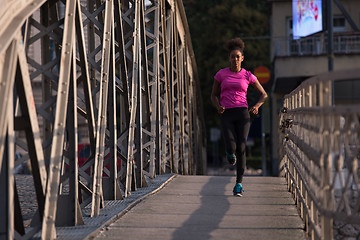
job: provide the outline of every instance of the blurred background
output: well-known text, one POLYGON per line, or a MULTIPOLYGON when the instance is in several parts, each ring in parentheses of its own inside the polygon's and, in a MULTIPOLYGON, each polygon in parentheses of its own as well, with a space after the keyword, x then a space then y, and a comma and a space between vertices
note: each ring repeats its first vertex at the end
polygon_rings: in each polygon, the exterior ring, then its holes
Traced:
MULTIPOLYGON (((221 134, 218 115, 210 100, 213 77, 218 70, 229 66, 228 54, 223 47, 226 41, 232 38, 239 37, 245 41, 245 59, 241 66, 258 76, 269 97, 257 116, 252 116, 252 123, 248 141, 247 164, 249 173, 261 174, 265 170, 267 175, 278 175, 279 169, 278 143, 279 115, 284 95, 289 93, 306 79, 328 71, 337 71, 359 68, 360 58, 360 38, 359 29, 360 1, 348 0, 240 0, 183 0, 190 29, 193 46, 196 57, 206 124, 208 167, 209 172, 222 167, 226 169, 223 141, 221 134)), ((353 80, 337 82, 333 96, 336 104, 348 104, 359 103, 360 81, 353 80)), ((258 101, 258 95, 255 89, 250 86, 248 90, 248 97, 249 107, 258 101)))

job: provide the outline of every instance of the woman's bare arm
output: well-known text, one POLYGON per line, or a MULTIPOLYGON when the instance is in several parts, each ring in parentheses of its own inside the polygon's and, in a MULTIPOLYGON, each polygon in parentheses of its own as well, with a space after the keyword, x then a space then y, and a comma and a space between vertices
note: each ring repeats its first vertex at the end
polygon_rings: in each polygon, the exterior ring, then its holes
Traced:
POLYGON ((258 110, 263 104, 267 98, 268 96, 264 89, 258 80, 256 80, 253 84, 253 85, 257 91, 261 94, 258 102, 253 106, 249 109, 249 112, 254 114, 258 114, 258 110))
POLYGON ((217 111, 221 114, 225 111, 225 107, 220 105, 219 101, 217 96, 218 96, 220 89, 220 83, 216 80, 214 79, 211 95, 211 101, 214 107, 216 107, 217 111))

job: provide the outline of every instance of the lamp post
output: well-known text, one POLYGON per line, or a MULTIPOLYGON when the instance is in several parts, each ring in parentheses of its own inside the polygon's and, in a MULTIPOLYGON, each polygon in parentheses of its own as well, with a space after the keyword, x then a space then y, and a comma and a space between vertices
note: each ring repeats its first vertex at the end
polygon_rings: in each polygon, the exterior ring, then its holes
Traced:
POLYGON ((327 25, 328 43, 328 71, 331 72, 333 71, 334 65, 334 61, 333 42, 333 0, 326 0, 327 10, 327 25))

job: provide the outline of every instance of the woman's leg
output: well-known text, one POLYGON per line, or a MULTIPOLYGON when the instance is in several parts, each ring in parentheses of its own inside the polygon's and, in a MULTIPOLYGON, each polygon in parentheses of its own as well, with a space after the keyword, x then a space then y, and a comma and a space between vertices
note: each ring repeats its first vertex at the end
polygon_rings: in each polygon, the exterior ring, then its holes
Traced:
POLYGON ((236 145, 237 140, 235 124, 234 119, 234 115, 231 110, 232 109, 227 109, 221 116, 221 127, 225 145, 225 151, 229 154, 234 154, 236 151, 236 145))
POLYGON ((243 177, 246 166, 246 144, 248 135, 250 128, 250 117, 249 113, 247 109, 241 108, 238 114, 237 115, 236 128, 237 142, 236 147, 237 151, 237 175, 236 182, 241 184, 243 177))

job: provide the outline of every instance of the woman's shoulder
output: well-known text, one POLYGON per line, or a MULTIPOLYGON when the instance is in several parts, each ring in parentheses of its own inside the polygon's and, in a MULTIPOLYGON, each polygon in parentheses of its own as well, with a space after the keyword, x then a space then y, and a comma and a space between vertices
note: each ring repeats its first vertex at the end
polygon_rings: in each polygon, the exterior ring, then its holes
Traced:
POLYGON ((242 70, 243 72, 242 73, 247 77, 249 77, 254 74, 250 71, 243 68, 242 70))
POLYGON ((249 71, 244 68, 242 68, 243 73, 246 74, 251 74, 251 71, 249 71))
POLYGON ((256 79, 256 77, 252 72, 245 69, 242 70, 244 70, 243 74, 247 80, 250 80, 248 81, 252 84, 256 79))
POLYGON ((229 71, 230 71, 228 66, 227 68, 223 68, 218 71, 218 73, 225 73, 229 71))
POLYGON ((222 68, 224 69, 220 69, 215 75, 214 78, 219 81, 221 81, 222 78, 226 76, 229 68, 222 68))

